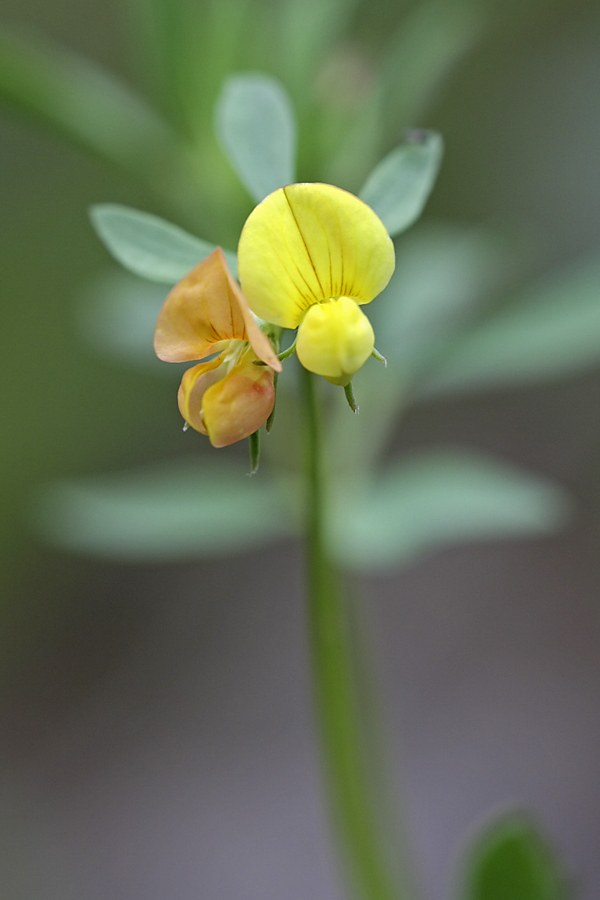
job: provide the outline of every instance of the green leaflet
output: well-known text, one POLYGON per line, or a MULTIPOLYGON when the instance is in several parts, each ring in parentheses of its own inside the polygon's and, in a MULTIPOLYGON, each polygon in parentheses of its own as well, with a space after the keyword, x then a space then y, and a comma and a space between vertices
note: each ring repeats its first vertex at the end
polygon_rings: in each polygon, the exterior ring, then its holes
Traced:
MULTIPOLYGON (((214 245, 196 238, 177 226, 157 216, 117 204, 100 204, 91 208, 90 217, 96 232, 109 251, 122 265, 133 273, 149 280, 172 285, 176 283, 215 249, 214 245)), ((237 256, 229 251, 225 251, 228 265, 233 274, 237 274, 237 256)))
POLYGON ((418 131, 411 134, 407 143, 395 149, 378 164, 367 180, 359 195, 380 217, 392 237, 410 227, 420 216, 437 177, 443 154, 443 142, 441 136, 434 132, 418 131))
POLYGON ((280 84, 272 78, 261 74, 250 73, 231 77, 225 84, 217 105, 216 116, 216 130, 223 148, 239 177, 254 199, 259 202, 273 191, 295 181, 296 130, 294 114, 286 94, 280 84))
POLYGON ((204 458, 150 467, 130 473, 60 481, 45 487, 32 512, 34 526, 51 544, 74 552, 118 560, 161 562, 196 556, 219 555, 260 545, 290 533, 291 529, 277 485, 264 476, 249 479, 247 464, 210 461, 204 458))
POLYGON ((342 485, 343 497, 332 525, 332 542, 338 558, 347 566, 359 569, 376 569, 403 565, 426 553, 460 542, 551 533, 563 525, 568 509, 566 495, 559 487, 543 479, 479 454, 459 451, 430 451, 417 457, 397 463, 368 487, 361 488, 351 497, 347 492, 348 484, 342 485))
POLYGON ((475 839, 469 852, 463 878, 464 884, 459 896, 460 900, 563 900, 572 895, 568 890, 565 878, 536 824, 528 817, 520 813, 504 814, 481 830, 475 839))

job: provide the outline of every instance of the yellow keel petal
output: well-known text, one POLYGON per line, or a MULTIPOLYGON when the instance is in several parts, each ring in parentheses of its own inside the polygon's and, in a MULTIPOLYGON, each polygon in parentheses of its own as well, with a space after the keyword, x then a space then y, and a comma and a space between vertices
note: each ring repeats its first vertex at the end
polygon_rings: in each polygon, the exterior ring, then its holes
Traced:
POLYGON ((299 360, 306 369, 342 385, 349 383, 353 375, 368 359, 374 347, 374 333, 370 322, 355 302, 346 296, 340 298, 312 306, 307 312, 303 321, 299 327, 296 348, 299 360))

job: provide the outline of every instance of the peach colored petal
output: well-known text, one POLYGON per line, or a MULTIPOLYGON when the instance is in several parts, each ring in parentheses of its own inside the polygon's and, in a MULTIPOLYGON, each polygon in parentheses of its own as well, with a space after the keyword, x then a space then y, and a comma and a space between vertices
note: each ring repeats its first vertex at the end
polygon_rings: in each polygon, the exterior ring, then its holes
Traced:
POLYGON ((223 447, 245 438, 260 428, 272 411, 275 399, 275 392, 273 380, 273 372, 270 368, 253 365, 258 356, 249 348, 239 362, 224 378, 211 386, 204 392, 202 414, 207 433, 214 447, 223 447))
POLYGON ((282 372, 282 366, 266 334, 260 329, 254 316, 249 307, 246 299, 237 283, 229 271, 227 271, 231 293, 236 299, 245 323, 247 338, 257 357, 278 372, 282 372))
POLYGON ((178 392, 178 404, 181 414, 187 423, 197 431, 208 436, 204 420, 202 408, 204 395, 207 390, 218 381, 225 377, 226 367, 221 356, 207 363, 201 363, 187 370, 184 374, 178 392))
POLYGON ((228 341, 236 339, 248 340, 245 321, 236 295, 232 288, 231 280, 221 248, 217 248, 181 280, 168 295, 158 317, 154 338, 155 352, 160 359, 170 362, 181 362, 201 359, 226 347, 228 341))

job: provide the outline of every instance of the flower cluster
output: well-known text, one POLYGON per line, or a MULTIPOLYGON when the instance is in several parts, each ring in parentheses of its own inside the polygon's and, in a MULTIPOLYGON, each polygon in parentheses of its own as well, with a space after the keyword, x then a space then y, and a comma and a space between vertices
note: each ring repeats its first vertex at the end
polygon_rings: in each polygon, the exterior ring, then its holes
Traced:
POLYGON ((196 267, 169 293, 158 319, 155 336, 155 351, 161 359, 172 362, 199 360, 218 354, 185 372, 179 391, 179 409, 188 424, 208 436, 215 447, 225 446, 253 434, 269 417, 275 398, 274 373, 281 371, 281 363, 267 335, 268 325, 297 330, 295 349, 302 366, 336 384, 346 386, 374 350, 374 334, 370 322, 360 308, 375 298, 388 284, 395 266, 394 246, 383 224, 371 208, 356 197, 336 187, 324 184, 291 184, 272 193, 255 208, 244 225, 238 247, 239 286, 227 268, 222 250, 218 249, 196 267))

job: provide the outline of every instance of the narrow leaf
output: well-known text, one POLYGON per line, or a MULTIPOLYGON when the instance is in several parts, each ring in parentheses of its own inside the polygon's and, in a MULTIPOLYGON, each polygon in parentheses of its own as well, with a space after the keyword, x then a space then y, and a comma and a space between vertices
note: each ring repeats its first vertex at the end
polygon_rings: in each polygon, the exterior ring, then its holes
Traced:
POLYGON ((60 481, 45 488, 33 509, 34 525, 47 541, 70 551, 117 560, 161 562, 199 555, 216 555, 249 548, 280 537, 290 532, 276 484, 263 475, 249 479, 244 461, 233 464, 209 462, 206 458, 149 468, 137 472, 85 479, 60 481))
POLYGON ((140 96, 109 73, 85 59, 42 40, 37 36, 16 36, 3 27, 0 31, 0 98, 21 110, 40 119, 70 140, 104 158, 134 173, 163 183, 165 170, 171 173, 181 164, 180 150, 175 137, 168 127, 140 96))
POLYGON ((468 856, 464 878, 465 883, 459 900, 564 900, 569 894, 564 876, 539 829, 528 817, 522 814, 512 813, 501 817, 484 828, 477 836, 468 856))
POLYGON ((236 75, 227 81, 218 102, 216 116, 217 133, 224 150, 237 173, 253 198, 258 202, 274 190, 294 181, 295 175, 296 132, 294 115, 287 96, 279 83, 262 74, 236 75))
POLYGON ((470 52, 490 26, 495 12, 495 4, 483 4, 473 0, 423 0, 412 6, 391 38, 383 58, 381 80, 384 126, 387 136, 397 131, 397 123, 411 128, 422 118, 424 110, 447 84, 459 62, 470 52))
MULTIPOLYGON (((215 249, 214 245, 196 238, 177 226, 154 215, 117 204, 102 204, 92 207, 90 213, 91 221, 98 235, 112 255, 126 268, 137 275, 152 281, 173 285, 186 275, 194 266, 205 258, 215 249)), ((227 262, 234 275, 237 271, 237 259, 234 253, 226 251, 227 262)))
POLYGON ((435 182, 440 166, 443 153, 443 142, 441 136, 435 132, 415 131, 409 133, 408 142, 387 155, 370 175, 359 196, 377 213, 392 236, 396 235, 410 226, 419 218, 435 182))
POLYGON ((380 478, 371 489, 355 495, 350 503, 340 505, 334 525, 334 545, 338 555, 348 566, 367 569, 400 565, 450 544, 468 541, 545 534, 557 530, 565 521, 568 505, 564 492, 557 486, 505 464, 473 453, 432 452, 396 465, 380 478))
POLYGON ((488 25, 494 5, 477 3, 472 0, 456 0, 450 4, 445 0, 424 0, 414 5, 402 16, 383 53, 374 85, 355 121, 328 167, 328 179, 356 191, 375 164, 383 147, 396 140, 400 130, 423 122, 425 111, 438 92, 447 84, 452 71, 477 42, 488 25))
POLYGON ((458 339, 423 386, 421 396, 439 395, 468 390, 542 381, 582 370, 600 362, 600 261, 596 259, 578 266, 549 283, 532 290, 458 339))
POLYGON ((306 104, 311 102, 311 92, 312 81, 321 61, 324 51, 339 44, 340 36, 352 15, 357 4, 357 0, 288 0, 279 5, 276 19, 270 13, 269 18, 278 39, 275 48, 278 58, 277 68, 285 73, 286 85, 292 86, 295 103, 306 104))

